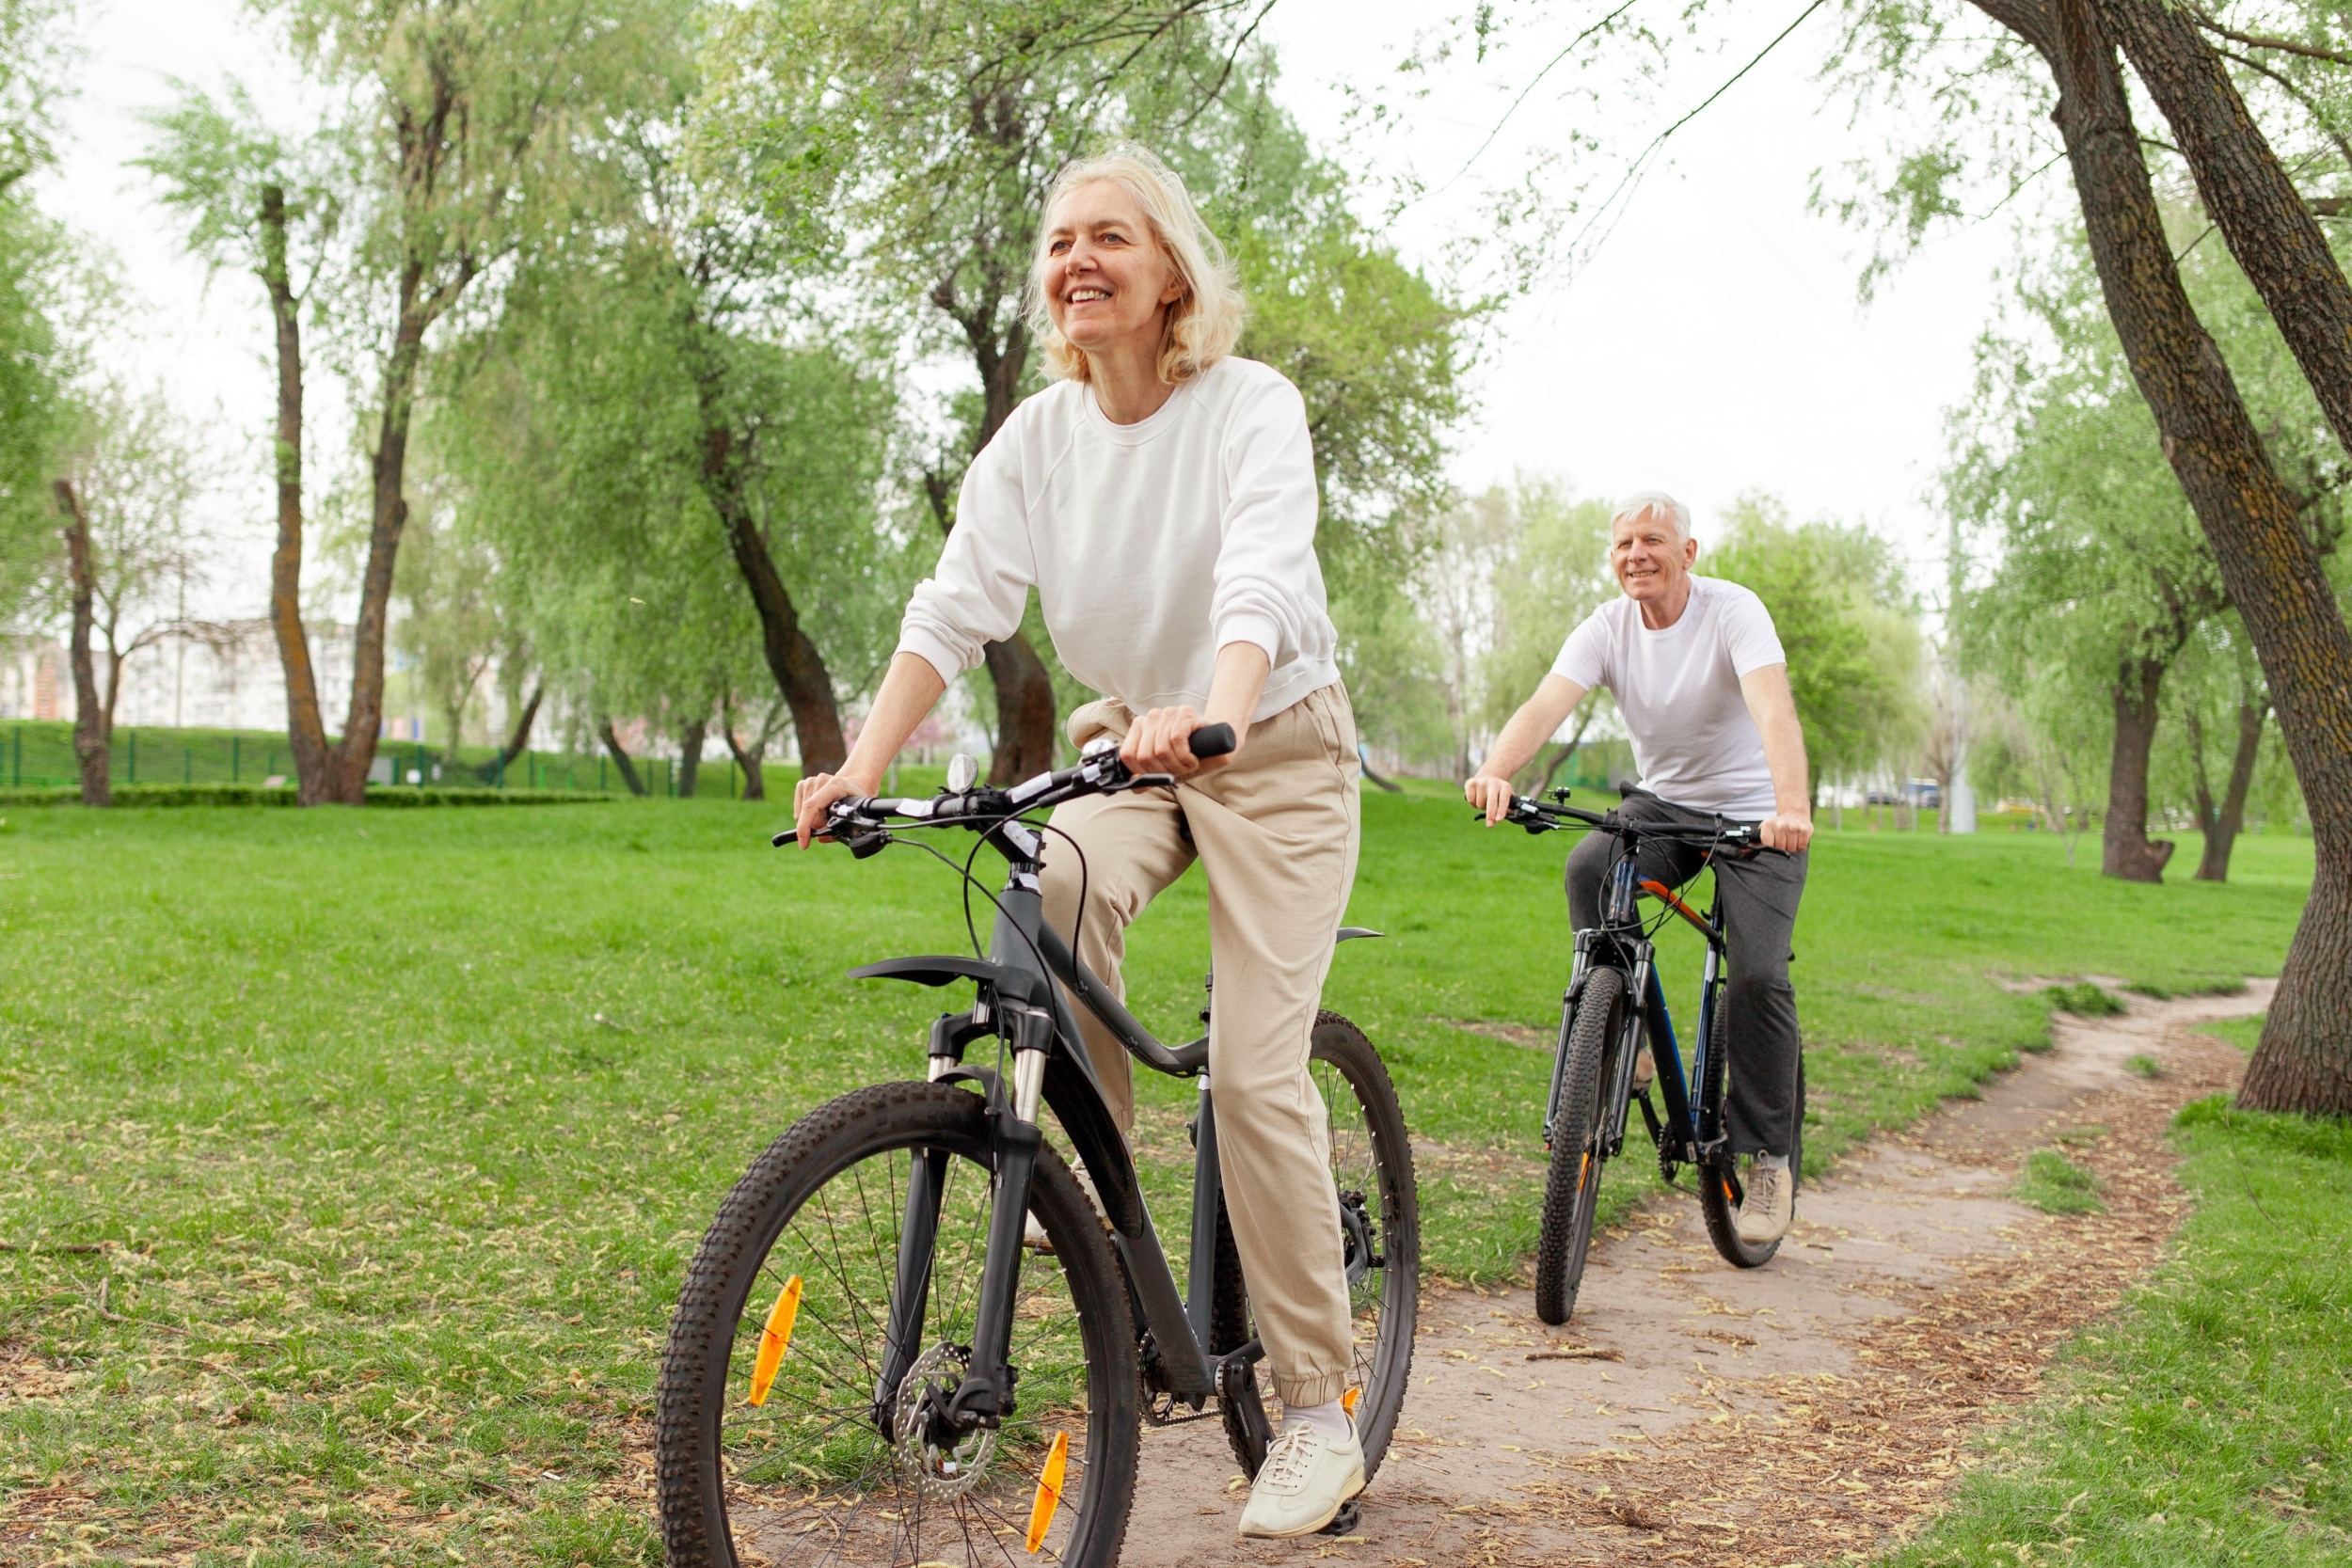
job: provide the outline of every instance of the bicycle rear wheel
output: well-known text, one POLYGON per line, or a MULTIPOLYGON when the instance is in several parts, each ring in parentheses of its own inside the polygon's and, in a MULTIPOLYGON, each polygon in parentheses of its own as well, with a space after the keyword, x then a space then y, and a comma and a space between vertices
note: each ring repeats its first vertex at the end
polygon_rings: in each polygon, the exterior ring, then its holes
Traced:
POLYGON ((1540 1222, 1535 1269, 1536 1311, 1543 1323, 1555 1325, 1565 1323, 1575 1308, 1589 1243, 1602 1172, 1598 1131, 1605 1123, 1602 1102, 1609 1049, 1624 1030, 1626 976, 1612 967, 1590 970, 1560 1049, 1565 1053, 1560 1098, 1549 1132, 1549 1161, 1540 1222))
POLYGON ((670 1568, 968 1566, 1022 1560, 1035 1524, 1042 1524, 1039 1560, 1097 1568, 1116 1562, 1132 1500, 1138 1440, 1131 1316, 1100 1218, 1049 1144, 1039 1154, 1027 1204, 1054 1244, 1051 1254, 1022 1249, 1009 1362, 1017 1370, 1017 1408, 1000 1426, 946 1444, 912 1413, 926 1388, 954 1388, 969 1353, 993 1196, 992 1144, 983 1099, 951 1085, 893 1083, 857 1091, 814 1110, 760 1155, 725 1201, 689 1269, 659 1383, 657 1430, 660 1515, 670 1568), (919 1292, 923 1314, 914 1365, 889 1388, 882 1369, 901 1235, 915 1171, 934 1173, 938 1225, 919 1292))
MULTIPOLYGON (((1366 1037, 1348 1019, 1328 1010, 1318 1013, 1311 1039, 1311 1072, 1327 1111, 1331 1169, 1339 1198, 1354 1343, 1350 1394, 1368 1481, 1375 1476, 1395 1430, 1409 1379, 1418 1307, 1420 1242, 1417 1189, 1406 1126, 1384 1064, 1366 1037)), ((1246 1474, 1254 1478, 1263 1456, 1241 1412, 1229 1406, 1221 1412, 1229 1440, 1246 1474)), ((1237 1256, 1227 1279, 1220 1247, 1219 1306, 1243 1290, 1237 1256)))

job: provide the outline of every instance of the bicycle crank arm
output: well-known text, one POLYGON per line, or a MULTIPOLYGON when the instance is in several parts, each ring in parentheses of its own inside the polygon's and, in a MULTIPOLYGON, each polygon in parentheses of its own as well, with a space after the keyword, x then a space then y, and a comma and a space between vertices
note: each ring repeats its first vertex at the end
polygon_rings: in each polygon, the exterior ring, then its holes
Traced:
POLYGON ((1252 1480, 1274 1439, 1254 1375, 1254 1366, 1265 1354, 1262 1340, 1254 1338, 1220 1360, 1216 1376, 1220 1401, 1238 1414, 1251 1444, 1248 1470, 1252 1480))

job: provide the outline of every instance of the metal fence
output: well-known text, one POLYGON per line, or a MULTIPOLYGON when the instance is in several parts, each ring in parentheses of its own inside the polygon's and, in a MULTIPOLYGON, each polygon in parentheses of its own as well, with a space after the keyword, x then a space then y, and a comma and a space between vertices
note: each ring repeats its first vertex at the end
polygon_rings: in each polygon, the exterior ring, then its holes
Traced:
MULTIPOLYGON (((117 727, 110 747, 110 776, 116 784, 265 784, 276 778, 292 786, 294 764, 285 735, 270 732, 117 727)), ((524 789, 615 794, 627 788, 609 754, 531 751, 503 763, 499 748, 463 747, 453 756, 417 742, 380 742, 374 784, 378 787, 524 789)), ((0 738, 0 778, 11 788, 72 785, 80 781, 70 722, 19 720, 0 738)), ((730 756, 723 763, 704 762, 692 792, 701 798, 732 799, 741 794, 741 771, 730 756)), ((648 795, 676 799, 682 782, 676 758, 631 758, 648 795)))

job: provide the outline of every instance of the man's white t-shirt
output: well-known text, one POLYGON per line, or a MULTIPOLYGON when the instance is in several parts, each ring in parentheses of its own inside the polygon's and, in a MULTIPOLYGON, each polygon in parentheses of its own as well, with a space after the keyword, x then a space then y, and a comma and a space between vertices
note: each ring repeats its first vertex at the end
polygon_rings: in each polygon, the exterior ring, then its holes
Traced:
POLYGON ((1693 575, 1687 607, 1673 626, 1658 631, 1644 626, 1638 602, 1625 596, 1600 607, 1569 635, 1550 673, 1587 689, 1608 688, 1624 718, 1643 786, 1676 806, 1746 820, 1770 816, 1776 803, 1762 741, 1739 682, 1752 670, 1788 662, 1767 608, 1752 591, 1737 583, 1693 575))

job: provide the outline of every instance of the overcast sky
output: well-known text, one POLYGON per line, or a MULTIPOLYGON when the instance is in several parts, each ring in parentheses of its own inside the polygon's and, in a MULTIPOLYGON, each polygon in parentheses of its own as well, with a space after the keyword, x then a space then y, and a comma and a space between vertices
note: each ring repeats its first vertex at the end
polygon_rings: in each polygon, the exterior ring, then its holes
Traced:
MULTIPOLYGON (((1475 376, 1479 408, 1458 438, 1457 478, 1474 487, 1524 469, 1563 477, 1586 494, 1665 487, 1693 506, 1701 529, 1744 490, 1772 492, 1799 515, 1866 520, 1899 540, 1927 579, 1942 547, 1928 492, 1943 451, 1943 412, 1968 390, 1974 339, 1998 306, 1997 270, 2014 241, 2006 227, 1988 224, 1931 245, 1860 308, 1854 287, 1866 241, 1804 209, 1813 172, 1843 164, 1882 129, 1851 130, 1813 77, 1835 12, 1825 8, 1677 135, 1587 267, 1516 298, 1494 324, 1475 376)), ((266 430, 273 410, 264 313, 251 279, 230 274, 212 281, 180 251, 142 177, 123 166, 145 136, 132 112, 164 100, 171 74, 211 85, 232 72, 282 103, 270 52, 234 0, 102 0, 87 12, 88 62, 71 118, 73 138, 53 207, 112 246, 151 313, 135 358, 195 414, 217 412, 241 439, 266 430)), ((1629 151, 1701 102, 1788 18, 1743 18, 1746 48, 1682 61, 1659 86, 1622 85, 1595 104, 1538 88, 1452 193, 1406 212, 1390 234, 1409 260, 1437 266, 1447 242, 1481 232, 1480 186, 1514 179, 1531 149, 1581 130, 1629 151)), ((1426 7, 1382 0, 1279 0, 1263 30, 1283 61, 1285 97, 1313 136, 1375 176, 1399 157, 1396 141, 1345 140, 1347 94, 1393 94, 1396 62, 1429 21, 1426 7)), ((1492 131, 1505 101, 1542 61, 1532 37, 1482 71, 1461 67, 1429 76, 1430 97, 1408 107, 1411 153, 1423 170, 1457 166, 1492 131)), ((215 526, 240 534, 257 566, 271 500, 255 447, 248 483, 215 500, 215 526)), ((217 612, 259 613, 263 589, 259 570, 224 572, 217 612)))

